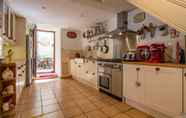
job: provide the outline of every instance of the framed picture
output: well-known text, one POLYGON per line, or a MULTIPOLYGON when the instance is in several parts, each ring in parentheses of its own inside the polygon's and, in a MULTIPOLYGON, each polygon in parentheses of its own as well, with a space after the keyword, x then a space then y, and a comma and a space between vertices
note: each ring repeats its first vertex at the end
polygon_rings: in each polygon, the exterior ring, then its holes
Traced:
POLYGON ((145 12, 141 12, 137 14, 133 17, 133 22, 136 23, 140 23, 144 21, 146 17, 146 13, 145 12))
POLYGON ((67 33, 66 34, 69 39, 76 39, 77 37, 77 33, 73 31, 67 31, 67 33))

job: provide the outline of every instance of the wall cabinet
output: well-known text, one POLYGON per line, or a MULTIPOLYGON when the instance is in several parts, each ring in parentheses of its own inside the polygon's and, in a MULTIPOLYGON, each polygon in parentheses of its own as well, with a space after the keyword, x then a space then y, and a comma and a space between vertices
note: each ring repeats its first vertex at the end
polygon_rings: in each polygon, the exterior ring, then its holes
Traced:
POLYGON ((7 2, 5 1, 7 0, 1 0, 0 3, 0 35, 7 39, 14 41, 15 41, 15 14, 13 10, 9 7, 7 2))
POLYGON ((124 65, 125 70, 123 71, 126 71, 124 77, 125 80, 126 98, 129 99, 146 106, 150 108, 165 114, 173 117, 178 116, 182 113, 182 76, 182 69, 177 68, 157 67, 152 66, 132 65, 124 65))
POLYGON ((71 60, 71 72, 72 78, 81 82, 89 85, 95 88, 97 88, 97 65, 96 61, 89 60, 79 59, 75 59, 71 60))

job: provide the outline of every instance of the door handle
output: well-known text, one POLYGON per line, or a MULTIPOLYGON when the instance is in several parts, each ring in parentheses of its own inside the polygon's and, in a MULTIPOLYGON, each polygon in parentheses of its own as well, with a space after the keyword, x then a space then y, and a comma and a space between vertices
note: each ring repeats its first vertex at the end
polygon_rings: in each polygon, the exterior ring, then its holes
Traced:
POLYGON ((140 68, 136 68, 136 71, 140 71, 140 68))
POLYGON ((186 77, 186 73, 184 73, 184 77, 186 77))
POLYGON ((136 87, 140 87, 141 85, 142 84, 138 81, 136 81, 135 85, 136 83, 136 87))
POLYGON ((159 71, 160 71, 160 68, 157 68, 154 70, 159 71))

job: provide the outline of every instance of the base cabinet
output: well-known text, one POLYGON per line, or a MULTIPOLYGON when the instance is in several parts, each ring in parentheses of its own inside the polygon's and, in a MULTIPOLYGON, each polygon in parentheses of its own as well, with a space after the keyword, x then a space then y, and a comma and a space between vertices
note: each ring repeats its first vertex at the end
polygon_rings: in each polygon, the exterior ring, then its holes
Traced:
POLYGON ((126 80, 125 84, 126 86, 126 99, 130 99, 147 107, 154 110, 162 113, 169 116, 174 117, 179 117, 182 112, 182 84, 183 73, 181 68, 177 68, 157 67, 152 66, 132 65, 123 65, 127 67, 124 71, 126 71, 124 76, 126 80))
POLYGON ((156 68, 148 69, 147 68, 146 73, 144 77, 145 81, 145 91, 146 105, 165 114, 176 117, 180 115, 182 111, 182 69, 155 67, 156 68))
POLYGON ((138 66, 128 65, 124 65, 124 71, 126 71, 124 76, 126 80, 125 79, 125 84, 124 84, 126 88, 125 92, 127 100, 128 99, 130 99, 135 101, 139 103, 144 103, 144 81, 142 77, 141 76, 140 68, 138 66))
POLYGON ((95 88, 97 88, 97 65, 96 61, 90 60, 78 59, 74 59, 72 60, 71 61, 71 72, 72 78, 77 80, 81 82, 86 84, 95 88))

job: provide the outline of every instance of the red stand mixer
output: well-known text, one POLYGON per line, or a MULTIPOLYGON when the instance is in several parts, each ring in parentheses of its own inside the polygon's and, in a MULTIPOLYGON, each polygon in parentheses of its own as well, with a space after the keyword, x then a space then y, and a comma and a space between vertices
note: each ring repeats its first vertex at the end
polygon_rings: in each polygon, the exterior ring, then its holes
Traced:
POLYGON ((151 44, 150 47, 150 57, 148 61, 148 62, 153 63, 160 63, 165 61, 164 53, 166 48, 164 44, 151 44))

